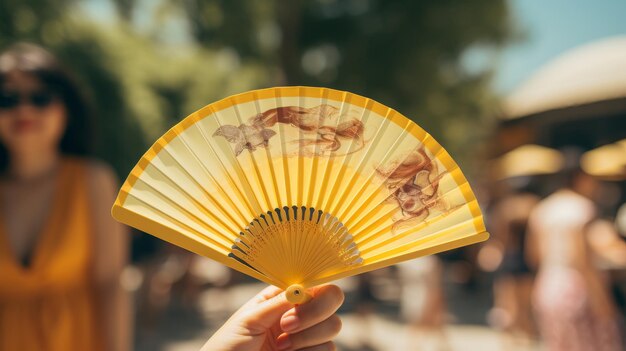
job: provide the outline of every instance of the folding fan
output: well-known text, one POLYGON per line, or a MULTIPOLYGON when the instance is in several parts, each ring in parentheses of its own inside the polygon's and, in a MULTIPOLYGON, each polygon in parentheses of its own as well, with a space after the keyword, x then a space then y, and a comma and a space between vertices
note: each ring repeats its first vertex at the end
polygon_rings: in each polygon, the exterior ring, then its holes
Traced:
POLYGON ((420 127, 394 110, 372 100, 351 93, 322 88, 302 87, 280 87, 242 93, 211 104, 188 116, 155 142, 134 168, 123 185, 112 210, 115 219, 201 255, 208 257, 269 284, 285 289, 290 302, 301 303, 306 300, 305 288, 390 265, 406 260, 482 241, 488 238, 477 202, 464 175, 446 151, 420 127))

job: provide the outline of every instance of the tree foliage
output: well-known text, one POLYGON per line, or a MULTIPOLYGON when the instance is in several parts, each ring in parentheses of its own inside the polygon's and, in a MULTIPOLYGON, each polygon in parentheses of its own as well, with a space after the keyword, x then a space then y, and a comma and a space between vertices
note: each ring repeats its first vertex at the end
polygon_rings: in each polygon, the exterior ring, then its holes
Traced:
POLYGON ((506 0, 408 0, 404 1, 372 0, 277 0, 260 2, 241 0, 188 0, 183 4, 196 41, 204 46, 213 48, 232 47, 245 59, 259 60, 278 73, 273 84, 327 86, 354 92, 373 98, 396 109, 412 118, 447 146, 465 156, 462 151, 473 140, 472 129, 487 114, 493 100, 489 90, 490 69, 473 74, 464 69, 461 60, 467 49, 477 46, 499 48, 515 35, 506 0))
POLYGON ((100 135, 99 155, 114 164, 121 174, 126 173, 150 141, 179 119, 205 104, 233 93, 255 88, 282 84, 324 86, 351 91, 373 98, 412 118, 439 140, 456 156, 469 157, 467 146, 485 129, 478 126, 494 101, 489 89, 490 69, 470 73, 462 63, 463 54, 476 46, 498 48, 511 39, 513 31, 506 0, 186 0, 109 0, 116 12, 114 18, 94 20, 82 12, 80 0, 5 0, 0 3, 0 46, 4 47, 14 41, 27 40, 39 42, 53 49, 76 71, 90 91, 97 115, 100 135))

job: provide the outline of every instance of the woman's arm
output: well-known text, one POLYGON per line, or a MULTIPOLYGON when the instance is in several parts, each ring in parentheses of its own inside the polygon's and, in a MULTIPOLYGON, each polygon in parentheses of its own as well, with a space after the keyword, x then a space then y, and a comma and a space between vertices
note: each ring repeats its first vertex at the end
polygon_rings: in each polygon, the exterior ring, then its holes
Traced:
POLYGON ((98 314, 101 318, 102 334, 103 339, 106 343, 106 350, 126 351, 131 349, 131 306, 129 293, 120 286, 120 276, 128 260, 128 228, 117 222, 111 217, 110 210, 114 202, 118 187, 116 177, 109 167, 100 163, 92 163, 89 168, 89 185, 93 220, 94 238, 93 275, 98 297, 98 314))
POLYGON ((604 219, 598 219, 591 222, 586 229, 586 237, 587 243, 594 257, 599 261, 599 265, 611 268, 622 268, 626 267, 626 243, 620 237, 614 224, 604 219))

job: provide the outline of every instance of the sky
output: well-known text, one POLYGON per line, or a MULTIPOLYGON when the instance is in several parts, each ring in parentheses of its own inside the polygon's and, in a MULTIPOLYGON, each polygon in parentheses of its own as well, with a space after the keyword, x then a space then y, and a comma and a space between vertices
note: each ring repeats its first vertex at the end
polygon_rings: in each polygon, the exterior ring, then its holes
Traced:
POLYGON ((521 42, 508 46, 501 55, 493 86, 498 93, 505 95, 511 92, 535 71, 561 54, 578 46, 611 36, 626 35, 626 0, 509 0, 516 23, 522 29, 524 36, 521 42))

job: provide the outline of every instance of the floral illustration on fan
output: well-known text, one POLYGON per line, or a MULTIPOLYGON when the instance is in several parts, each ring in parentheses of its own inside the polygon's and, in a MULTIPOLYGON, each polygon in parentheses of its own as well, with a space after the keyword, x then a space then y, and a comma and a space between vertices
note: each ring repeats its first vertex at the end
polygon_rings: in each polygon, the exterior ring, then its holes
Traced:
POLYGON ((269 109, 250 118, 249 122, 238 126, 230 125, 220 126, 212 136, 223 136, 229 143, 234 144, 234 151, 237 156, 245 149, 253 153, 258 147, 266 148, 271 140, 277 133, 273 128, 279 123, 285 124, 299 129, 299 135, 303 135, 304 137, 288 141, 294 148, 297 154, 305 156, 338 156, 343 155, 361 150, 366 144, 363 134, 364 126, 362 122, 356 118, 346 118, 341 121, 342 116, 338 108, 327 104, 322 104, 315 107, 307 108, 296 106, 287 106, 269 109), (344 148, 345 141, 352 141, 344 148))
POLYGON ((394 216, 393 233, 405 228, 411 227, 427 219, 433 210, 447 211, 451 209, 448 203, 441 196, 439 188, 439 182, 446 172, 439 173, 437 163, 427 155, 423 145, 409 152, 401 161, 394 161, 384 166, 377 167, 376 172, 385 179, 384 183, 391 194, 387 200, 397 203, 401 211, 394 216))

